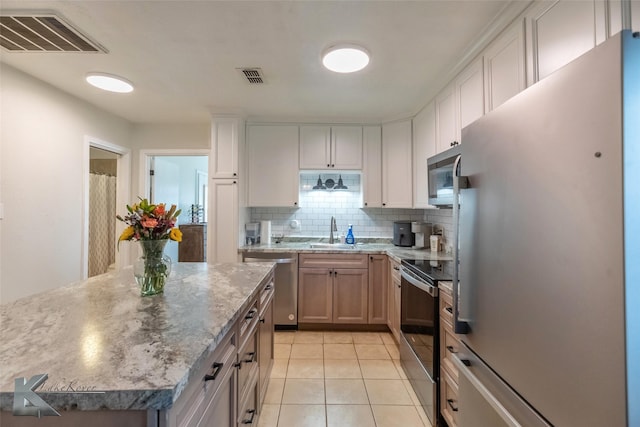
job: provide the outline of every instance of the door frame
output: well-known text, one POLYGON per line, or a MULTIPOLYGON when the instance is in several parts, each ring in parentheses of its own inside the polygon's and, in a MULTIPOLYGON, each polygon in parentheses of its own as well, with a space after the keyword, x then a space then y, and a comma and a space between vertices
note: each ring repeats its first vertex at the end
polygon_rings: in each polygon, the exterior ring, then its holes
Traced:
MULTIPOLYGON (((124 206, 129 203, 131 182, 131 149, 96 138, 85 134, 83 146, 83 176, 82 229, 81 264, 82 280, 88 279, 89 245, 89 202, 90 148, 96 148, 111 152, 119 155, 117 162, 116 197, 116 210, 124 206)), ((117 249, 115 263, 117 271, 123 267, 130 264, 130 250, 129 245, 124 245, 117 249)), ((116 223, 115 245, 119 235, 126 226, 116 223)))
MULTIPOLYGON (((138 169, 139 173, 138 180, 138 193, 142 197, 149 197, 150 189, 150 170, 152 158, 156 156, 183 156, 187 157, 196 156, 207 156, 208 162, 208 166, 211 158, 211 149, 141 149, 139 152, 139 165, 138 169)), ((209 253, 209 249, 212 245, 210 227, 210 222, 207 222, 207 239, 206 243, 207 253, 209 253)), ((209 192, 212 190, 209 186, 209 192)))

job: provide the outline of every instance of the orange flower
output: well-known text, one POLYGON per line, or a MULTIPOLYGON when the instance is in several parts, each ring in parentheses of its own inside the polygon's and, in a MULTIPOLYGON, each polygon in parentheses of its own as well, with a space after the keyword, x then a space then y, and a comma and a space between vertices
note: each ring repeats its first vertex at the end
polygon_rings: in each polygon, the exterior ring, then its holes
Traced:
POLYGON ((154 215, 158 217, 163 216, 165 213, 165 205, 166 204, 162 203, 156 206, 153 212, 154 215))
POLYGON ((157 219, 151 218, 143 218, 140 222, 143 227, 146 228, 155 228, 158 224, 158 223, 157 219))

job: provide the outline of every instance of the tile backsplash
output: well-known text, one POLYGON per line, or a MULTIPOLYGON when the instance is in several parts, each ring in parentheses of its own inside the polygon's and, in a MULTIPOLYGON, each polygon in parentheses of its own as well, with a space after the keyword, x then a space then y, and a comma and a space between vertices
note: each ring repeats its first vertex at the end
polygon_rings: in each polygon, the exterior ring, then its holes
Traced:
MULTIPOLYGON (((337 235, 345 235, 349 224, 353 225, 355 238, 362 237, 393 238, 393 221, 424 221, 433 223, 442 227, 446 246, 452 234, 452 209, 401 209, 379 208, 362 208, 362 194, 359 174, 342 174, 342 180, 348 190, 312 190, 319 178, 318 173, 312 174, 301 174, 300 183, 299 208, 277 207, 256 207, 250 209, 251 222, 270 220, 273 234, 282 234, 286 236, 328 237, 330 230, 330 217, 335 216, 338 229, 337 235), (296 220, 300 228, 292 228, 291 223, 296 220)), ((337 184, 340 175, 332 173, 320 173, 320 179, 324 185, 329 178, 337 184)))

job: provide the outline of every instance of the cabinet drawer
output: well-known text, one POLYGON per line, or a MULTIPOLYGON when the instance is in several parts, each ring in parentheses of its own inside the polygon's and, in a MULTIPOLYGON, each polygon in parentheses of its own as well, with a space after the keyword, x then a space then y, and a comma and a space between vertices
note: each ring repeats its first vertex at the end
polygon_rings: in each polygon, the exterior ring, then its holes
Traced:
POLYGON ((275 288, 274 285, 274 277, 275 276, 271 275, 264 286, 263 286, 261 292, 260 290, 259 303, 260 317, 263 317, 264 310, 267 308, 273 297, 275 288))
POLYGON ((458 352, 461 345, 460 341, 455 336, 448 328, 441 328, 440 347, 441 368, 445 369, 447 372, 455 382, 457 385, 458 377, 458 370, 453 361, 453 355, 458 352))
POLYGON ((238 390, 242 393, 247 382, 254 374, 258 367, 258 332, 257 328, 253 328, 251 333, 238 352, 238 359, 237 363, 238 371, 238 390))
POLYGON ((440 289, 439 295, 439 299, 440 319, 446 321, 449 325, 453 325, 453 303, 451 294, 442 288, 438 288, 440 289))
POLYGON ((253 330, 255 329, 259 319, 258 300, 252 302, 248 309, 245 310, 242 315, 238 321, 239 325, 239 333, 238 344, 241 348, 244 344, 244 343, 253 330))
POLYGON ((446 421, 449 427, 457 427, 458 407, 458 388, 456 384, 446 372, 442 372, 440 385, 441 393, 440 411, 443 417, 446 421))
POLYGON ((332 269, 349 268, 368 268, 368 256, 364 254, 300 254, 299 259, 299 267, 318 268, 328 268, 332 269))
POLYGON ((249 386, 245 392, 240 389, 240 397, 238 409, 238 426, 248 425, 253 426, 257 425, 259 416, 258 409, 258 377, 256 375, 251 377, 251 380, 249 386))
POLYGON ((211 356, 207 358, 198 370, 196 375, 191 379, 187 387, 171 410, 169 415, 170 425, 183 426, 194 425, 201 417, 207 407, 220 388, 229 377, 229 371, 234 369, 237 354, 236 335, 233 328, 218 346, 211 356))

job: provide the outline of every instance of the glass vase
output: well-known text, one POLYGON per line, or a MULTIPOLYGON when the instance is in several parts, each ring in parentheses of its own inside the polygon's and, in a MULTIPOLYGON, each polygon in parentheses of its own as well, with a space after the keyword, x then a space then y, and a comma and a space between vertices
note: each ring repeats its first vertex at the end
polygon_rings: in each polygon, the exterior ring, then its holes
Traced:
POLYGON ((141 296, 149 296, 163 293, 166 280, 171 271, 171 260, 168 256, 164 255, 164 249, 168 241, 166 238, 161 240, 143 240, 139 241, 142 249, 142 255, 134 264, 134 277, 141 290, 141 296))

